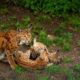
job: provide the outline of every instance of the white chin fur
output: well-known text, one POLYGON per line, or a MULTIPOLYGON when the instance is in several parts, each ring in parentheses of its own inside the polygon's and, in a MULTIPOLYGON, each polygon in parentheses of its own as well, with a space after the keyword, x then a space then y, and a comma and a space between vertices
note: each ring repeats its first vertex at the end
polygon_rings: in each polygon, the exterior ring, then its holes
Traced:
POLYGON ((28 45, 29 44, 25 41, 21 41, 19 44, 19 45, 23 45, 24 44, 28 45))
POLYGON ((5 54, 4 53, 0 55, 0 60, 4 59, 5 58, 5 54))

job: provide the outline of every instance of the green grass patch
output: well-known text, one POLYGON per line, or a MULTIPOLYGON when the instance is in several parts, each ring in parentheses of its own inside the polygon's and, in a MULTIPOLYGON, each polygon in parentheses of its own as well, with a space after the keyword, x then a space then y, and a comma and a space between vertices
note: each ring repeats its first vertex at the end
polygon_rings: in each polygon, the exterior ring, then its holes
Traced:
POLYGON ((56 27, 53 31, 53 33, 57 36, 62 36, 65 31, 66 33, 66 22, 61 22, 58 27, 56 27))
POLYGON ((9 30, 7 29, 11 26, 10 25, 7 21, 6 23, 0 22, 0 30, 4 30, 2 31, 9 30))
POLYGON ((80 46, 80 40, 78 40, 77 43, 78 46, 80 46))
POLYGON ((39 23, 34 23, 32 29, 33 36, 34 35, 39 35, 40 32, 44 29, 42 25, 39 23))
POLYGON ((51 65, 53 66, 49 66, 45 68, 45 71, 48 73, 54 73, 52 74, 59 73, 61 71, 61 67, 57 65, 51 65))
POLYGON ((53 44, 53 40, 49 39, 47 36, 46 32, 45 31, 41 31, 39 34, 39 41, 43 43, 47 46, 51 46, 53 44))
POLYGON ((73 70, 68 68, 62 68, 62 71, 65 75, 67 80, 74 80, 73 70))
POLYGON ((15 24, 16 29, 22 29, 27 28, 30 22, 30 17, 28 16, 24 16, 24 17, 21 22, 19 21, 18 20, 15 24))
POLYGON ((73 70, 74 70, 80 73, 80 64, 76 64, 73 66, 73 70))
POLYGON ((21 66, 17 65, 15 71, 17 73, 21 73, 27 70, 27 69, 22 68, 21 66))
POLYGON ((54 43, 58 46, 64 51, 70 51, 71 49, 72 37, 73 37, 72 33, 67 31, 66 24, 67 23, 63 22, 58 26, 60 27, 55 28, 54 31, 53 31, 56 36, 54 40, 54 43))
POLYGON ((80 75, 76 77, 75 80, 80 80, 80 75))
POLYGON ((73 61, 71 57, 64 57, 63 60, 64 63, 71 63, 73 61))
POLYGON ((40 15, 36 17, 36 20, 38 20, 38 22, 42 23, 47 22, 51 22, 51 17, 47 15, 40 15))
POLYGON ((66 32, 68 33, 66 33, 61 36, 59 36, 55 37, 54 41, 52 41, 64 51, 70 51, 71 49, 72 36, 72 33, 66 32))
POLYGON ((1 7, 0 8, 0 14, 7 14, 9 11, 7 7, 5 6, 1 7))
POLYGON ((72 16, 72 18, 71 16, 69 20, 73 27, 74 31, 76 31, 80 32, 80 17, 78 16, 72 16))
POLYGON ((47 76, 42 76, 38 75, 36 80, 49 80, 49 77, 47 76))
POLYGON ((46 67, 45 70, 48 74, 56 74, 61 73, 65 75, 67 80, 74 80, 73 71, 73 70, 65 67, 61 67, 57 65, 51 65, 53 66, 46 67))
POLYGON ((15 20, 16 21, 17 21, 17 17, 15 16, 9 16, 8 19, 8 21, 12 21, 11 22, 15 20))

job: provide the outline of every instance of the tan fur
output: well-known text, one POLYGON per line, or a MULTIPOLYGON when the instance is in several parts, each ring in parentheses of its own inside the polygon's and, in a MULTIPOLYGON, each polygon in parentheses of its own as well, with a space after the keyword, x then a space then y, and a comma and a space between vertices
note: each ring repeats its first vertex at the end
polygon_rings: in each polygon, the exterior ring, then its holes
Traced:
POLYGON ((49 61, 53 63, 59 63, 61 61, 61 57, 60 56, 57 52, 58 51, 51 53, 49 52, 47 47, 45 46, 47 45, 42 44, 44 43, 38 42, 36 41, 36 37, 34 40, 34 42, 31 48, 32 48, 32 50, 36 51, 38 53, 42 54, 42 57, 45 50, 46 51, 48 55, 49 61))
MULTIPOLYGON (((16 62, 21 66, 27 68, 36 69, 40 69, 47 65, 48 61, 49 61, 48 58, 48 53, 47 55, 46 50, 43 54, 42 52, 39 57, 35 60, 33 60, 29 59, 28 53, 26 52, 24 53, 20 51, 18 51, 18 54, 16 55, 18 55, 16 59, 16 62)), ((29 54, 30 54, 30 53, 29 52, 29 54)))
POLYGON ((37 69, 41 68, 47 65, 50 59, 50 62, 55 63, 59 62, 60 60, 60 56, 56 53, 58 52, 50 53, 47 48, 43 43, 35 41, 37 40, 35 39, 34 38, 34 42, 30 49, 25 52, 19 51, 17 51, 20 46, 23 44, 29 45, 31 42, 31 32, 29 30, 25 30, 18 32, 20 31, 10 30, 5 33, 3 32, 0 32, 1 33, 0 36, 0 51, 4 51, 7 57, 7 59, 12 69, 15 69, 16 65, 15 61, 21 66, 26 68, 37 69), (40 55, 36 60, 32 60, 30 59, 30 55, 32 51, 34 51, 36 52, 32 54, 40 54, 40 55), (14 52, 16 51, 15 57, 16 55, 15 59, 13 56, 13 52, 14 52))
POLYGON ((2 49, 5 51, 8 61, 11 66, 12 69, 15 69, 16 65, 15 60, 14 62, 13 54, 12 53, 17 50, 20 45, 24 44, 28 45, 31 41, 31 33, 27 31, 29 30, 24 30, 19 32, 14 30, 10 30, 4 33, 1 32, 0 36, 1 34, 0 39, 0 51, 2 51, 2 49), (23 42, 23 41, 25 42, 21 44, 18 42, 23 42), (5 45, 3 43, 4 41, 5 45), (27 42, 26 43, 26 41, 27 41, 27 42))
POLYGON ((49 55, 49 59, 51 63, 55 63, 56 64, 61 62, 61 57, 57 52, 57 51, 53 53, 50 53, 49 55))
POLYGON ((37 43, 36 38, 34 38, 34 42, 32 46, 31 45, 32 50, 36 51, 38 53, 43 53, 45 50, 48 54, 48 50, 46 46, 47 45, 42 44, 44 43, 38 42, 37 43))
POLYGON ((40 69, 46 66, 48 66, 46 65, 50 62, 49 61, 52 63, 58 63, 60 61, 59 54, 58 56, 57 52, 51 53, 50 54, 47 48, 43 43, 35 41, 37 40, 35 38, 34 41, 33 45, 32 45, 30 50, 28 51, 30 52, 26 51, 27 52, 18 51, 16 57, 16 62, 21 66, 27 68, 36 69, 40 69), (34 60, 30 59, 30 54, 35 54, 37 54, 35 55, 40 54, 40 56, 39 56, 34 60), (32 52, 33 53, 31 53, 31 52, 32 52), (17 57, 17 55, 18 55, 18 56, 17 57))

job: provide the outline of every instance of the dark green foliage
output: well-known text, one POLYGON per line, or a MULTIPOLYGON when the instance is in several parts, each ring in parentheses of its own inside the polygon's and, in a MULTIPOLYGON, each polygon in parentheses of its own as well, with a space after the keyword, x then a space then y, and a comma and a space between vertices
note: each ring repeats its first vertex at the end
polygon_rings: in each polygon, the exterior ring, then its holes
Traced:
POLYGON ((74 32, 75 31, 80 32, 80 17, 78 16, 73 16, 69 18, 70 25, 71 24, 72 24, 74 32))
POLYGON ((75 80, 80 80, 80 75, 76 77, 75 80))
POLYGON ((34 11, 39 11, 40 12, 41 11, 45 13, 56 14, 57 15, 58 13, 58 15, 62 14, 62 15, 66 13, 72 13, 73 12, 75 13, 78 12, 76 13, 80 12, 80 1, 78 0, 16 0, 17 4, 26 8, 28 8, 34 11))
POLYGON ((73 67, 74 70, 80 73, 80 64, 75 64, 73 67))
POLYGON ((8 12, 8 8, 6 7, 2 7, 4 8, 0 8, 0 14, 7 14, 8 12))

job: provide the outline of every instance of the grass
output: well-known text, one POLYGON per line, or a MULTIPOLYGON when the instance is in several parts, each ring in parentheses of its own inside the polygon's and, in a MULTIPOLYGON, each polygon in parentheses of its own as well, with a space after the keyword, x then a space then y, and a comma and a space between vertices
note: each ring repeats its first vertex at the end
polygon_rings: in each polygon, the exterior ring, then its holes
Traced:
POLYGON ((69 20, 73 27, 74 31, 80 32, 80 17, 78 16, 73 16, 69 18, 69 20))
POLYGON ((49 77, 47 76, 42 76, 38 75, 36 80, 49 80, 49 77))
POLYGON ((8 21, 9 21, 13 22, 14 20, 17 21, 17 17, 15 16, 10 16, 8 17, 8 21))
POLYGON ((65 22, 61 22, 58 27, 56 27, 53 31, 53 33, 57 36, 62 36, 62 35, 66 30, 66 23, 65 22))
POLYGON ((17 73, 21 73, 27 70, 23 68, 18 65, 17 64, 15 71, 17 73))
POLYGON ((51 65, 53 66, 49 66, 45 68, 45 71, 50 74, 51 73, 56 74, 54 73, 59 73, 61 68, 59 67, 61 66, 55 65, 51 65))
POLYGON ((50 66, 46 68, 45 67, 45 71, 49 74, 56 74, 61 73, 65 75, 67 80, 74 80, 73 71, 73 69, 71 69, 64 67, 64 68, 57 65, 52 65, 54 66, 50 66))
POLYGON ((0 29, 4 31, 9 29, 8 28, 10 27, 10 24, 8 22, 4 23, 6 22, 2 23, 4 22, 0 22, 0 29))
POLYGON ((72 69, 67 68, 63 68, 62 71, 65 75, 67 80, 74 80, 73 71, 72 69))
POLYGON ((74 70, 80 73, 80 64, 76 64, 73 66, 73 70, 74 70))
POLYGON ((32 31, 33 37, 36 36, 38 37, 38 41, 42 42, 43 43, 47 46, 49 46, 53 44, 53 40, 49 39, 46 32, 41 24, 37 23, 35 24, 33 24, 32 31))
POLYGON ((36 20, 41 23, 47 22, 51 22, 51 17, 47 15, 40 15, 36 17, 36 20))
POLYGON ((73 37, 72 33, 67 31, 66 24, 67 23, 63 22, 58 26, 60 27, 55 28, 54 31, 53 31, 56 36, 54 40, 54 43, 58 46, 64 51, 70 51, 71 49, 72 35, 73 37))
POLYGON ((52 41, 64 51, 70 51, 71 49, 71 45, 72 37, 72 33, 66 32, 68 33, 66 33, 61 36, 59 36, 55 37, 54 41, 52 41))
POLYGON ((7 14, 9 11, 7 7, 6 6, 2 6, 1 8, 0 6, 0 14, 7 14))
POLYGON ((34 23, 32 29, 33 36, 34 35, 39 35, 40 32, 44 29, 42 25, 39 23, 34 23))
POLYGON ((17 21, 15 25, 16 29, 21 29, 28 28, 28 26, 30 22, 30 17, 28 16, 24 16, 24 17, 21 22, 19 21, 17 21))
POLYGON ((71 63, 73 61, 71 57, 64 57, 63 60, 64 63, 71 63))
MULTIPOLYGON (((50 17, 46 15, 44 15, 40 16, 42 15, 39 16, 35 19, 39 21, 37 22, 41 22, 41 23, 37 23, 32 25, 32 32, 34 35, 38 35, 38 40, 48 46, 52 45, 54 43, 58 46, 64 51, 70 51, 71 49, 71 47, 73 35, 71 32, 67 31, 66 22, 61 22, 61 24, 57 27, 53 30, 55 31, 53 31, 56 37, 55 36, 54 40, 52 40, 48 39, 46 31, 45 31, 43 26, 40 24, 44 22, 48 22, 52 20, 51 19, 50 17)), ((67 80, 74 80, 74 76, 75 77, 73 73, 74 70, 74 73, 77 72, 80 74, 80 64, 75 64, 72 69, 66 68, 65 67, 63 68, 58 65, 54 65, 49 67, 46 67, 44 71, 48 73, 46 74, 52 74, 63 73, 66 77, 67 80)), ((0 22, 0 29, 3 30, 7 30, 11 25, 12 27, 12 25, 16 27, 16 29, 22 28, 20 29, 26 28, 27 28, 27 27, 30 22, 30 17, 28 16, 24 16, 21 22, 17 20, 18 19, 14 16, 10 16, 8 19, 8 21, 6 23, 0 22)), ((73 26, 74 31, 80 31, 80 18, 78 17, 73 16, 71 17, 70 18, 70 22, 73 26)), ((25 71, 27 71, 27 70, 19 66, 17 66, 15 72, 17 73, 21 73, 25 71)), ((72 58, 68 57, 64 57, 63 59, 63 63, 71 63, 73 61, 72 58)), ((49 80, 49 76, 39 76, 41 75, 37 76, 37 80, 49 80)), ((0 10, 0 14, 6 14, 8 13, 8 9, 7 8, 3 8, 1 9, 0 10)), ((80 75, 78 76, 77 76, 75 80, 80 80, 80 75)), ((78 40, 77 43, 78 46, 80 46, 80 40, 78 40)))
MULTIPOLYGON (((76 71, 80 73, 80 64, 75 64, 72 69, 65 67, 64 68, 58 65, 55 65, 49 66, 44 69, 44 73, 45 73, 47 74, 43 76, 40 71, 41 70, 37 70, 37 72, 35 76, 36 76, 36 80, 49 80, 49 75, 52 74, 56 74, 61 73, 65 75, 67 80, 78 80, 80 79, 80 76, 76 75, 78 76, 75 76, 73 75, 74 71, 76 71), (74 78, 76 77, 76 79, 74 78), (41 77, 41 75, 42 75, 42 76, 41 77)), ((25 69, 19 66, 18 65, 15 71, 17 73, 21 73, 27 70, 25 70, 25 69)), ((67 61, 70 62, 70 60, 67 61)))
POLYGON ((80 46, 80 40, 78 40, 77 43, 78 46, 80 46))
POLYGON ((76 77, 75 80, 80 80, 80 75, 76 77))
POLYGON ((41 31, 39 34, 39 41, 43 43, 47 46, 51 46, 53 44, 53 40, 49 39, 47 36, 46 32, 45 31, 41 31))
POLYGON ((28 16, 24 16, 22 20, 23 21, 16 20, 18 19, 14 16, 10 16, 8 17, 6 22, 2 21, 2 23, 0 20, 0 28, 1 30, 5 30, 11 27, 13 27, 17 29, 23 29, 28 28, 28 26, 30 23, 30 17, 28 16))

